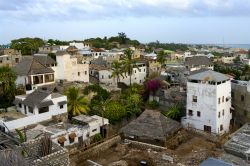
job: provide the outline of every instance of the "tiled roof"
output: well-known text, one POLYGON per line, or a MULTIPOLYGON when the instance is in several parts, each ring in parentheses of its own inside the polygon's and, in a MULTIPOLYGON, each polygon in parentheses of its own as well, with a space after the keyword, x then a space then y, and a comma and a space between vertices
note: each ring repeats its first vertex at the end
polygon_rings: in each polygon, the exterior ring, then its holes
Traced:
POLYGON ((22 76, 37 74, 54 73, 54 70, 50 69, 52 68, 47 67, 39 62, 33 58, 24 58, 22 61, 15 66, 14 65, 13 69, 16 73, 17 75, 22 76))
POLYGON ((188 64, 188 66, 195 65, 210 65, 214 64, 212 62, 208 57, 204 56, 194 56, 192 57, 188 57, 185 59, 185 63, 186 67, 188 64))
POLYGON ((49 56, 34 56, 34 59, 41 63, 41 64, 45 65, 49 65, 56 64, 56 61, 49 56))
POLYGON ((26 105, 34 108, 36 106, 39 108, 44 107, 49 105, 53 105, 53 102, 51 100, 43 101, 44 99, 50 95, 50 92, 46 91, 39 90, 35 90, 35 91, 27 95, 25 100, 22 101, 22 103, 26 105))
POLYGON ((96 71, 104 70, 108 70, 108 68, 104 66, 101 65, 91 64, 89 66, 90 71, 91 69, 94 70, 98 70, 96 71))

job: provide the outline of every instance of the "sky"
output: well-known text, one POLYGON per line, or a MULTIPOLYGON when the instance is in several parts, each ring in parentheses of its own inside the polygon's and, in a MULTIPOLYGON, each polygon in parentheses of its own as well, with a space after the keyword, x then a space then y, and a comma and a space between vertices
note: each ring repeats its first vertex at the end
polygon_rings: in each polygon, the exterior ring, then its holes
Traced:
POLYGON ((142 44, 158 40, 161 42, 212 44, 228 44, 250 44, 250 0, 0 0, 0 44, 6 44, 14 39, 24 37, 39 37, 44 39, 75 40, 82 40, 93 37, 116 36, 118 32, 125 32, 128 37, 139 40, 142 44))

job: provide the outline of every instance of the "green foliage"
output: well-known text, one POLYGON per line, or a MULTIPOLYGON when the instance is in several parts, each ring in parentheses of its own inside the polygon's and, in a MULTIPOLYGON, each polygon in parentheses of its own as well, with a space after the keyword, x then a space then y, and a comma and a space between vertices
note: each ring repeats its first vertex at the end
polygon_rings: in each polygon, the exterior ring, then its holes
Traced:
POLYGON ((109 119, 110 123, 114 123, 113 124, 122 120, 127 115, 126 110, 124 106, 121 102, 113 100, 112 100, 105 104, 105 106, 104 117, 109 119))
POLYGON ((161 43, 158 41, 154 42, 152 42, 147 45, 149 50, 149 48, 163 48, 165 50, 169 50, 173 51, 180 50, 184 51, 188 50, 188 45, 184 44, 167 43, 161 43))
POLYGON ((120 77, 120 76, 124 77, 122 74, 123 72, 122 68, 121 63, 117 61, 113 61, 111 65, 112 73, 112 77, 117 79, 117 84, 118 84, 120 77))
POLYGON ((56 54, 54 53, 48 53, 48 57, 49 56, 56 61, 56 54))
POLYGON ((157 55, 157 61, 163 66, 165 64, 166 58, 167 55, 163 52, 165 51, 160 51, 157 55))
POLYGON ((27 138, 26 133, 25 133, 18 129, 15 129, 15 131, 16 131, 18 135, 18 139, 20 143, 23 143, 27 141, 27 138))
POLYGON ((52 46, 53 45, 69 45, 70 42, 66 41, 62 41, 55 39, 57 40, 51 39, 50 38, 47 42, 48 44, 52 46))
POLYGON ((216 57, 222 57, 223 55, 223 53, 216 52, 212 52, 212 54, 216 57))
POLYGON ((70 117, 78 115, 87 113, 89 110, 88 103, 87 99, 83 96, 80 95, 80 91, 79 88, 74 87, 70 87, 67 91, 66 93, 68 101, 67 106, 68 104, 68 109, 69 115, 70 117))
POLYGON ((173 105, 168 108, 168 111, 164 112, 164 115, 168 117, 169 118, 176 120, 180 120, 182 116, 181 110, 182 108, 180 105, 176 104, 173 105))
POLYGON ((11 68, 4 66, 5 67, 0 67, 0 108, 7 108, 7 107, 12 105, 12 100, 13 102, 14 98, 16 91, 16 86, 15 82, 16 78, 16 74, 15 73, 11 68))
POLYGON ((19 38, 21 39, 16 39, 11 41, 11 48, 18 50, 21 50, 23 56, 24 55, 31 55, 38 52, 38 48, 44 45, 45 44, 43 40, 39 38, 19 38))
POLYGON ((147 106, 148 108, 153 109, 157 109, 159 107, 159 103, 155 100, 151 100, 153 101, 148 101, 147 106))
POLYGON ((134 67, 136 62, 132 59, 132 57, 133 53, 131 49, 127 49, 126 51, 125 49, 124 55, 125 55, 123 59, 123 71, 128 73, 128 74, 130 78, 130 87, 131 85, 131 78, 133 70, 133 65, 134 67))
POLYGON ((98 142, 102 140, 103 139, 101 134, 99 133, 95 135, 94 134, 93 141, 94 142, 98 142))

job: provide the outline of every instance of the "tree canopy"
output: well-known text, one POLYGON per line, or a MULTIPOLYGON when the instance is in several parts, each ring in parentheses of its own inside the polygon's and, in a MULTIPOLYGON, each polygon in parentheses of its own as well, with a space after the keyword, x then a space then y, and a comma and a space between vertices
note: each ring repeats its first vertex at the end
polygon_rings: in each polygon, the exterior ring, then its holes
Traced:
POLYGON ((21 50, 22 55, 31 55, 38 52, 38 48, 44 45, 45 43, 42 39, 38 38, 19 38, 21 39, 16 39, 11 41, 11 43, 10 47, 17 50, 21 50))

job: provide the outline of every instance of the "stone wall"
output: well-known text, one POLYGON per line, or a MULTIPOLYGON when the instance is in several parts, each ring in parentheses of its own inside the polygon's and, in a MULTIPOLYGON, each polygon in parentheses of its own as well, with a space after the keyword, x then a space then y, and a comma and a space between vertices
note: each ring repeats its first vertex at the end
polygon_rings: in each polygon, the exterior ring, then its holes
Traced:
POLYGON ((33 156, 28 156, 35 159, 32 163, 33 166, 42 166, 46 165, 55 166, 61 165, 59 166, 68 166, 69 164, 69 155, 68 150, 52 142, 52 153, 46 156, 42 157, 41 158, 42 144, 41 142, 42 138, 37 138, 39 139, 32 140, 23 144, 23 147, 28 150, 28 154, 33 156), (36 158, 40 157, 39 158, 39 159, 36 158))
POLYGON ((140 149, 143 150, 151 149, 152 150, 162 152, 160 151, 168 150, 166 149, 168 148, 159 146, 146 143, 135 141, 126 139, 123 141, 129 144, 129 147, 134 148, 140 149))
POLYGON ((84 161, 89 158, 98 155, 100 153, 105 151, 114 145, 120 142, 121 141, 121 137, 119 135, 109 139, 106 141, 95 146, 91 148, 86 150, 82 149, 80 149, 76 151, 74 151, 76 150, 70 151, 70 165, 72 166, 76 166, 78 162, 80 162, 84 161))

